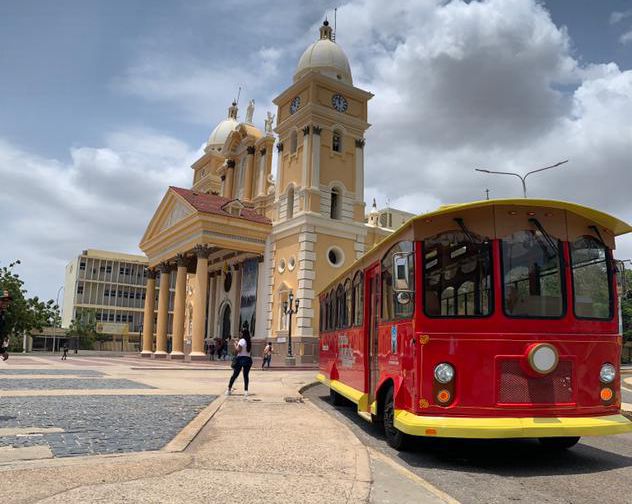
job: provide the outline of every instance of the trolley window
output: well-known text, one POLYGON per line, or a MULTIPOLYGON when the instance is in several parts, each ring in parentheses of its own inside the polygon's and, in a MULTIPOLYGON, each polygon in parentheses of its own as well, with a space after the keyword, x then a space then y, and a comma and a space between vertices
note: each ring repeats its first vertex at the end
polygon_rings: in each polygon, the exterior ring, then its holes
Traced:
POLYGON ((424 290, 424 311, 428 317, 478 317, 491 315, 492 309, 492 255, 490 242, 471 235, 456 231, 443 233, 425 240, 423 248, 424 290))
POLYGON ((612 273, 610 265, 608 250, 601 242, 590 236, 584 236, 570 244, 573 287, 574 314, 578 318, 584 318, 608 320, 612 318, 614 313, 612 286, 612 273))
POLYGON ((565 310, 564 301, 564 284, 561 266, 561 252, 562 248, 560 240, 554 241, 540 231, 524 230, 515 233, 501 240, 503 280, 503 304, 506 315, 514 317, 527 318, 559 318, 563 316, 565 310))
POLYGON ((363 276, 362 272, 357 272, 353 280, 353 294, 352 298, 353 310, 353 326, 361 326, 363 322, 363 301, 364 289, 363 276))
POLYGON ((413 242, 407 241, 402 241, 391 248, 387 253, 382 260, 381 269, 382 291, 382 303, 381 320, 386 321, 398 319, 404 319, 412 317, 414 310, 414 265, 413 242), (393 286, 393 254, 408 254, 408 283, 411 287, 412 291, 404 298, 394 291, 393 286))
POLYGON ((344 323, 344 327, 348 328, 352 326, 353 319, 352 306, 352 287, 350 279, 346 279, 344 284, 345 298, 344 323))

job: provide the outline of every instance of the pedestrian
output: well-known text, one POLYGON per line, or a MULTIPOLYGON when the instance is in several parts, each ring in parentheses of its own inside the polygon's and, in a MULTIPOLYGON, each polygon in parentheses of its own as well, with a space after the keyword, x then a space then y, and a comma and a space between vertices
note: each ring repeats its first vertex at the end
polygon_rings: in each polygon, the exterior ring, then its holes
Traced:
POLYGON ((270 365, 272 356, 272 347, 271 342, 267 342, 266 346, 264 348, 263 353, 263 357, 262 368, 263 370, 266 364, 269 369, 270 365))
POLYGON ((244 399, 248 398, 249 378, 249 373, 252 365, 251 350, 251 339, 248 327, 248 323, 244 322, 241 338, 239 340, 235 345, 235 357, 232 365, 233 369, 233 373, 230 379, 225 395, 231 395, 233 385, 240 372, 243 370, 244 386, 244 399))
POLYGON ((212 339, 209 343, 209 358, 210 360, 214 360, 215 356, 215 344, 213 340, 212 339))
POLYGON ((64 342, 63 349, 63 354, 61 358, 61 360, 67 360, 68 348, 67 344, 65 343, 64 342))
POLYGON ((9 337, 7 336, 6 335, 3 339, 0 349, 0 355, 3 361, 6 361, 9 357, 8 351, 9 343, 9 337))

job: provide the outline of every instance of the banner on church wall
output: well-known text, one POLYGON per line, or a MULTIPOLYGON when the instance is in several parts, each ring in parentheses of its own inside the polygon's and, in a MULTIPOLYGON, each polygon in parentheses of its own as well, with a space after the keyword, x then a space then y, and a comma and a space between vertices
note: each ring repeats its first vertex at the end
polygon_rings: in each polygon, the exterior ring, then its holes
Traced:
POLYGON ((255 259, 246 261, 242 265, 241 291, 240 304, 240 331, 243 326, 244 322, 248 321, 249 330, 252 337, 254 334, 256 319, 256 302, 257 288, 258 266, 258 261, 255 259))

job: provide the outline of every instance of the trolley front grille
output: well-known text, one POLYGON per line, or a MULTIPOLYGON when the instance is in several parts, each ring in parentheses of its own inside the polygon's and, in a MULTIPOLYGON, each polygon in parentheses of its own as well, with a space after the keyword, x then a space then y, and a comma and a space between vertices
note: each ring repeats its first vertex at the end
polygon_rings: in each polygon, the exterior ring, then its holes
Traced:
POLYGON ((574 402, 573 383, 573 366, 571 361, 560 361, 555 371, 546 376, 534 377, 527 375, 523 370, 518 359, 502 360, 499 367, 500 377, 498 383, 499 389, 498 402, 510 404, 545 404, 570 403, 574 402))

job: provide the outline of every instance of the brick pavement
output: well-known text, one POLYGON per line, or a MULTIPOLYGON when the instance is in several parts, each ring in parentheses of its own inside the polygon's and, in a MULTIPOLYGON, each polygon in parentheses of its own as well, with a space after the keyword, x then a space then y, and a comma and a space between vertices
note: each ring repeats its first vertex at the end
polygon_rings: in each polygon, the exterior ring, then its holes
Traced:
POLYGON ((62 389, 66 390, 87 389, 152 389, 156 387, 126 379, 95 378, 89 379, 58 378, 54 379, 38 378, 18 378, 14 379, 6 378, 0 378, 0 391, 5 390, 41 390, 62 389))
POLYGON ((61 428, 63 432, 42 433, 41 435, 0 437, 0 446, 24 447, 48 444, 55 457, 158 450, 166 444, 205 407, 217 397, 192 395, 146 396, 142 395, 116 396, 59 396, 11 397, 2 399, 1 404, 0 428, 22 427, 61 428))

